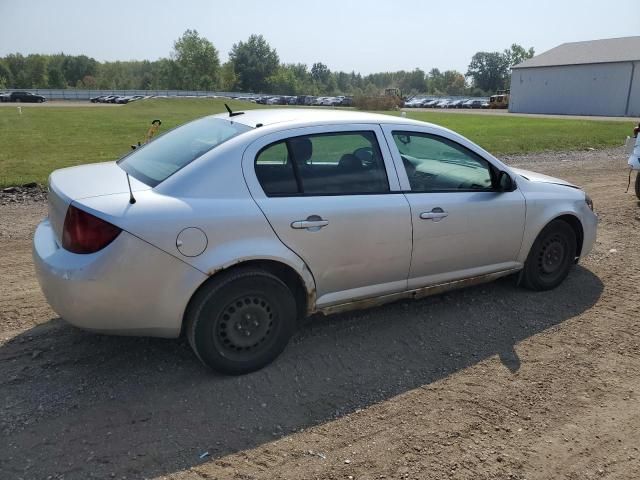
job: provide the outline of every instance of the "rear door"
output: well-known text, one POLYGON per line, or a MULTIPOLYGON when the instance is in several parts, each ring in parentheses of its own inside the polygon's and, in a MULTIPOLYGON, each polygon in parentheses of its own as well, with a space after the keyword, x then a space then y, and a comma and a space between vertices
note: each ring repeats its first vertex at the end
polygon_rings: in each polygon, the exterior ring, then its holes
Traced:
POLYGON ((295 129, 268 135, 250 144, 243 157, 243 171, 251 193, 281 241, 305 261, 316 281, 317 303, 319 307, 406 290, 410 261, 412 236, 409 204, 401 192, 395 168, 379 125, 363 124, 359 125, 336 125, 295 129))

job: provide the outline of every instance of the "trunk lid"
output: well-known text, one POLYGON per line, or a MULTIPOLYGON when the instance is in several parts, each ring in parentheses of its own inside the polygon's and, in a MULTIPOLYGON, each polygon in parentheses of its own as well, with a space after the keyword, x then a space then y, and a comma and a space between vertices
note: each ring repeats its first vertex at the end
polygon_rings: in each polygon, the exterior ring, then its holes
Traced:
MULTIPOLYGON (((75 200, 107 195, 125 193, 129 191, 126 174, 115 162, 101 163, 77 166, 54 171, 49 178, 48 208, 49 212, 49 219, 59 242, 61 241, 64 222, 68 206, 75 200)), ((130 176, 131 188, 133 192, 151 189, 151 187, 130 176)))

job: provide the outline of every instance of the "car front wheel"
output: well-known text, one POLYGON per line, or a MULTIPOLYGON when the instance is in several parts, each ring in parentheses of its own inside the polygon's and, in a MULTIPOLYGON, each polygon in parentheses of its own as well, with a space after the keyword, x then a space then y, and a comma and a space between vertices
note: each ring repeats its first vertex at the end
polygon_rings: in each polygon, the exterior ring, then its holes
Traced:
POLYGON ((189 343, 198 357, 205 365, 218 372, 233 375, 245 374, 260 369, 273 361, 285 348, 295 328, 297 311, 295 300, 289 288, 277 277, 263 270, 252 268, 241 268, 225 273, 203 287, 195 295, 187 311, 186 320, 186 332, 189 343))
POLYGON ((554 220, 541 231, 531 248, 522 273, 522 284, 527 288, 534 290, 549 290, 558 286, 567 276, 574 262, 576 255, 576 236, 571 226, 562 220, 554 220))
POLYGON ((635 188, 635 192, 638 199, 640 200, 640 170, 636 175, 635 188))

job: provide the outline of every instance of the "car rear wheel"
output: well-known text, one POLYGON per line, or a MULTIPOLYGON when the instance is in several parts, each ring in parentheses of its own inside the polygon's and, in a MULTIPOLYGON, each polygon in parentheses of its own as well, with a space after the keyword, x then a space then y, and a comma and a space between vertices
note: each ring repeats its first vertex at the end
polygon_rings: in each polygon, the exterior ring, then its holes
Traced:
POLYGON ((296 304, 290 289, 278 278, 263 270, 251 268, 243 268, 224 273, 197 292, 189 307, 186 317, 186 332, 189 343, 198 357, 205 365, 218 372, 233 375, 245 374, 260 369, 273 361, 285 348, 294 330, 296 322, 296 304))
POLYGON ((638 171, 638 172, 636 175, 635 188, 635 192, 638 199, 640 199, 640 171, 638 171))
POLYGON ((574 262, 576 254, 576 236, 571 226, 562 220, 554 220, 545 227, 538 236, 533 245, 526 260, 522 276, 522 284, 527 288, 534 290, 548 290, 557 287, 567 276, 574 262))

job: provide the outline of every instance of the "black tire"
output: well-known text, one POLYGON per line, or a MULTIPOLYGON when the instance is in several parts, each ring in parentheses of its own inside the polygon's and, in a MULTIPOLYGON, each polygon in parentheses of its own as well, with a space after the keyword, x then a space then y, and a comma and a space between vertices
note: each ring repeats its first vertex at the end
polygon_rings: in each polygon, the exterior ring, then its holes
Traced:
POLYGON ((571 226, 562 220, 554 220, 541 231, 531 248, 522 273, 522 283, 526 288, 539 291, 552 289, 558 286, 567 276, 574 263, 576 254, 576 235, 571 226))
POLYGON ((635 193, 638 199, 640 200, 640 171, 638 171, 636 175, 635 188, 635 193))
POLYGON ((186 333, 189 343, 200 360, 211 369, 224 374, 238 375, 255 371, 269 364, 283 351, 295 329, 297 312, 295 299, 290 290, 280 279, 265 271, 253 268, 241 268, 225 273, 199 290, 190 303, 186 317, 186 333))

